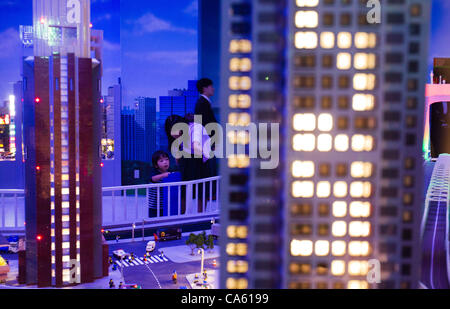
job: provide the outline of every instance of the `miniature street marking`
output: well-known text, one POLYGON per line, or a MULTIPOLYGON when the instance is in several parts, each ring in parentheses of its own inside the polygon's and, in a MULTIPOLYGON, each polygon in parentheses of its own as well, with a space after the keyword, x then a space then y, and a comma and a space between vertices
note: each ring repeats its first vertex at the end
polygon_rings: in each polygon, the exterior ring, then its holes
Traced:
POLYGON ((135 260, 141 265, 144 265, 144 263, 139 259, 135 260))
POLYGON ((155 258, 153 255, 151 258, 155 263, 156 263, 160 262, 156 259, 155 258))
POLYGON ((157 256, 154 256, 159 262, 163 262, 164 261, 157 256))
POLYGON ((121 261, 115 261, 115 262, 118 266, 123 267, 121 263, 119 262, 121 261))
POLYGON ((135 261, 137 260, 132 260, 132 263, 135 265, 140 265, 135 261))
POLYGON ((124 261, 121 262, 127 267, 130 266, 124 261))
POLYGON ((163 255, 162 259, 167 262, 169 260, 167 259, 166 259, 163 255))

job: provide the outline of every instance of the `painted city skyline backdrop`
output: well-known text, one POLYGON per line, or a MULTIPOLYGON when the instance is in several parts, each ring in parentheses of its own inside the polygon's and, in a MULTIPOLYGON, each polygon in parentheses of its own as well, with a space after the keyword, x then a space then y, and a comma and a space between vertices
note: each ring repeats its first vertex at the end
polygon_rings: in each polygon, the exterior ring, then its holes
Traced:
MULTIPOLYGON (((158 98, 167 95, 167 91, 176 88, 185 88, 188 80, 198 79, 198 0, 173 0, 169 2, 161 0, 136 0, 132 1, 118 0, 91 0, 91 17, 93 28, 104 31, 103 55, 104 65, 102 93, 106 95, 108 87, 117 83, 118 78, 122 77, 123 87, 123 106, 132 105, 135 98, 140 96, 158 98)), ((7 100, 12 91, 13 84, 20 80, 20 50, 19 25, 32 25, 32 0, 0 0, 1 17, 0 22, 0 102, 7 100)), ((446 0, 433 0, 429 56, 427 62, 431 73, 433 57, 449 57, 450 41, 446 39, 447 31, 450 27, 450 20, 446 18, 450 11, 450 2, 446 0)))
MULTIPOLYGON (((176 88, 185 88, 188 80, 197 79, 198 5, 198 0, 170 0, 172 1, 154 0, 150 1, 142 0, 127 1, 123 0, 91 0, 91 20, 94 29, 104 30, 103 55, 103 66, 102 93, 107 94, 108 87, 117 84, 118 78, 122 77, 123 87, 123 106, 131 105, 136 97, 142 96, 156 98, 167 95, 167 91, 176 88)), ((20 50, 19 25, 32 25, 32 0, 0 0, 0 10, 1 14, 0 25, 0 102, 5 101, 12 92, 13 83, 21 80, 20 71, 20 50)))

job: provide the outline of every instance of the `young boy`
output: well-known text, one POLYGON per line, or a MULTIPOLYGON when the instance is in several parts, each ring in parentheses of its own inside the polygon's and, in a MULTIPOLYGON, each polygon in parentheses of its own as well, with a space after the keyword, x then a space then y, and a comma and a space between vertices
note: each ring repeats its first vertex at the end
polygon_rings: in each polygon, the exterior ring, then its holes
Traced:
MULTIPOLYGON (((170 165, 169 156, 166 152, 160 150, 155 152, 152 156, 152 166, 151 177, 150 179, 151 183, 159 183, 170 175, 169 169, 170 165)), ((149 204, 149 217, 157 217, 157 188, 150 188, 148 200, 149 204)), ((163 205, 164 197, 162 188, 159 188, 159 196, 160 204, 159 202, 160 212, 159 216, 163 216, 163 205)))

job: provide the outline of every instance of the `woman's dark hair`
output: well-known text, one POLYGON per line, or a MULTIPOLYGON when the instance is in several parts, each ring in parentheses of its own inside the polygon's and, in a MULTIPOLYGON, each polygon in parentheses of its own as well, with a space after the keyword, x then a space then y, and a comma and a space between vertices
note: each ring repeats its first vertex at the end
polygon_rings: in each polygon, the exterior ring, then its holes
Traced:
POLYGON ((197 87, 198 92, 201 94, 203 94, 203 88, 210 87, 208 86, 213 85, 213 83, 211 79, 207 78, 203 78, 199 80, 198 80, 196 85, 197 87))
POLYGON ((157 168, 158 167, 157 162, 158 162, 160 158, 165 158, 169 159, 169 156, 165 151, 159 150, 155 152, 154 152, 152 156, 152 161, 153 167, 157 168))
POLYGON ((175 140, 172 136, 171 134, 172 128, 175 124, 180 123, 184 123, 189 124, 189 121, 184 117, 177 115, 172 115, 168 117, 167 116, 165 123, 165 130, 168 140, 168 147, 170 151, 171 147, 171 146, 174 140, 175 140))

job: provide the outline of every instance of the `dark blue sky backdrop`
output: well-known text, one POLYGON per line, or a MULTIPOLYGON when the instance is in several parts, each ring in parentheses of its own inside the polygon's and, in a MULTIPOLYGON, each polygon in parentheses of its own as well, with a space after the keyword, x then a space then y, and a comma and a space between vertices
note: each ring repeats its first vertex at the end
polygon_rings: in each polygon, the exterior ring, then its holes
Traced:
MULTIPOLYGON (((187 87, 187 79, 197 79, 197 52, 198 0, 91 0, 91 18, 94 28, 104 30, 104 67, 103 90, 105 95, 107 87, 116 83, 118 77, 122 77, 124 88, 124 104, 131 104, 136 96, 156 97, 167 94, 170 89, 187 87)), ((19 25, 32 25, 32 0, 0 0, 0 101, 5 100, 12 91, 12 83, 20 80, 20 64, 19 25)), ((432 23, 430 41, 430 53, 428 61, 431 70, 432 57, 450 57, 450 0, 433 0, 432 23)))

